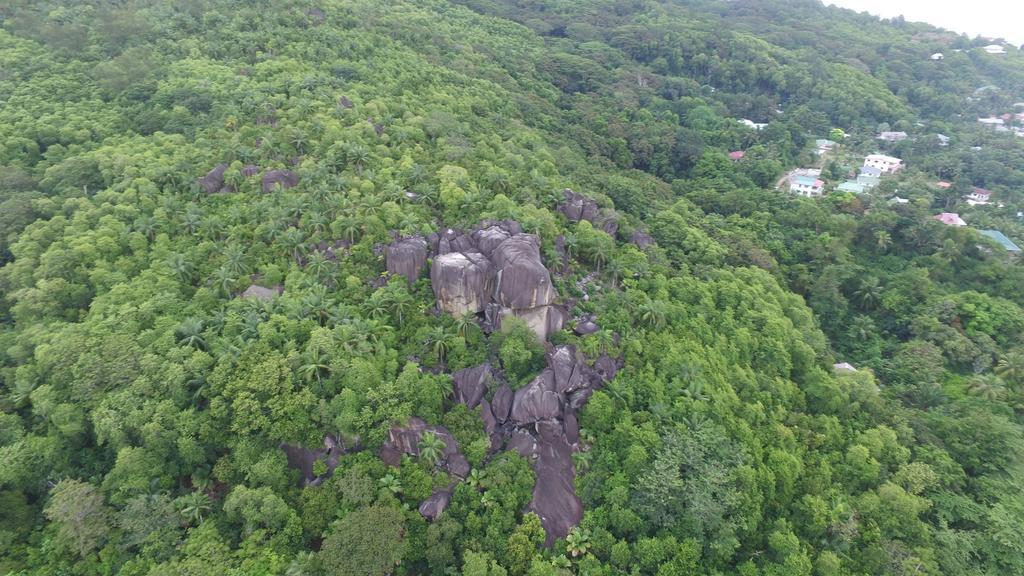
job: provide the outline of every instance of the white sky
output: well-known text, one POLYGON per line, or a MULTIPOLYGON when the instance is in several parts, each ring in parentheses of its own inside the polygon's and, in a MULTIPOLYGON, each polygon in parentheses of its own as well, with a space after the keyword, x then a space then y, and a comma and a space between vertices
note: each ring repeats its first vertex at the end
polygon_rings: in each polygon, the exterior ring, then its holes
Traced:
POLYGON ((970 36, 1002 37, 1012 44, 1020 45, 1024 43, 1024 1, 1018 0, 823 0, 826 5, 830 4, 876 15, 887 18, 903 15, 908 21, 920 21, 970 36))

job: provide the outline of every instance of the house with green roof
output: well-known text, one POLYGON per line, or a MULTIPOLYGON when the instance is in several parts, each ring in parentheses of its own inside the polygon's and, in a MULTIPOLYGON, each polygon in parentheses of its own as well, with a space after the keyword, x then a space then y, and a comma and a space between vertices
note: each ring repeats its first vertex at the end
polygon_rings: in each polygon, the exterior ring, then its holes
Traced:
POLYGON ((987 230, 980 230, 979 233, 993 240, 1004 248, 1008 252, 1015 255, 1021 253, 1021 248, 1001 232, 993 229, 987 230))
POLYGON ((843 192, 851 192, 855 194, 862 194, 866 191, 867 187, 863 184, 858 182, 852 181, 847 181, 840 184, 836 187, 836 191, 843 192))

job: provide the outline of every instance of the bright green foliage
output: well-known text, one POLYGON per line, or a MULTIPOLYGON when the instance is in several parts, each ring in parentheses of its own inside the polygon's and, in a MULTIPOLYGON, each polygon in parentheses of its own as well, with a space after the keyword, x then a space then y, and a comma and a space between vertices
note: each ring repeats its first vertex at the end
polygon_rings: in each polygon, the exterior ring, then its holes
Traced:
MULTIPOLYGON (((7 0, 0 13, 0 573, 168 575, 392 574, 551 575, 965 575, 1023 573, 1024 266, 977 233, 991 228, 1024 242, 1024 139, 981 127, 975 118, 1019 112, 1024 76, 1021 51, 990 58, 982 42, 898 19, 886 21, 805 1, 392 0, 94 0, 7 0), (517 389, 545 366, 545 347, 523 323, 506 318, 501 332, 486 335, 475 318, 438 314, 426 270, 418 279, 385 278, 380 248, 395 237, 472 227, 486 219, 515 219, 537 236, 555 288, 574 316, 593 315, 600 330, 584 337, 558 331, 550 341, 622 359, 623 367, 580 411, 575 485, 586 512, 582 524, 548 548, 540 519, 527 511, 535 482, 531 462, 512 453, 492 453, 478 410, 453 405, 451 372, 489 362, 517 389), (880 151, 902 157, 907 167, 869 192, 800 200, 773 188, 786 170, 820 164, 830 187, 849 176, 866 154, 880 151), (390 469, 376 456, 391 427, 415 416, 450 430, 473 469, 460 483, 436 465, 444 455, 437 436, 425 435, 419 454, 390 469), (302 489, 280 444, 319 449, 328 433, 346 448, 332 475, 302 489), (566 186, 591 198, 616 221, 570 222, 557 207, 566 186), (441 519, 429 524, 415 509, 436 490, 450 488, 453 496, 441 519), (300 183, 263 192, 262 174, 271 169, 294 171, 300 183), (226 190, 209 194, 196 181, 222 163, 226 190), (993 205, 972 207, 963 200, 975 185, 994 191, 993 205), (942 211, 958 211, 970 226, 946 227, 931 218, 942 211), (814 140, 827 137, 841 144, 823 159, 814 153, 814 140), (271 289, 266 300, 240 297, 252 284, 271 289), (908 131, 908 140, 883 144, 876 134, 908 131), (750 130, 739 118, 768 124, 750 130)), ((322 455, 311 466, 318 477, 335 462, 322 455)))

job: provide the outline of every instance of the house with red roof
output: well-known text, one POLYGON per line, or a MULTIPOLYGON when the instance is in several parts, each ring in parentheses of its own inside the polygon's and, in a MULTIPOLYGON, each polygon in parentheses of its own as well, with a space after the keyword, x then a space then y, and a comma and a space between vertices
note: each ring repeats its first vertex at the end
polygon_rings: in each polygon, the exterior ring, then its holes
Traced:
POLYGON ((967 226, 966 222, 956 213, 951 213, 945 212, 932 217, 936 220, 946 225, 958 227, 967 226))
POLYGON ((978 187, 972 187, 972 192, 965 197, 970 205, 981 205, 988 204, 991 199, 992 191, 978 187))
POLYGON ((741 160, 745 155, 745 151, 733 151, 728 153, 729 159, 735 162, 741 160))

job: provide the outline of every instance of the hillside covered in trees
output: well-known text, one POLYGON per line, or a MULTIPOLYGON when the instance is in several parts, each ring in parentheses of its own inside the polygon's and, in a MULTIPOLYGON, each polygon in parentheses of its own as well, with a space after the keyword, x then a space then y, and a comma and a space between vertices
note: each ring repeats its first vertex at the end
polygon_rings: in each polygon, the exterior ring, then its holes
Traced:
POLYGON ((807 0, 7 0, 0 5, 0 574, 128 575, 815 576, 1024 574, 1024 280, 1014 243, 1024 244, 1024 51, 898 20, 884 21, 807 0), (898 156, 903 168, 850 193, 866 154, 898 156), (791 196, 785 174, 809 167, 820 171, 821 198, 791 196))

